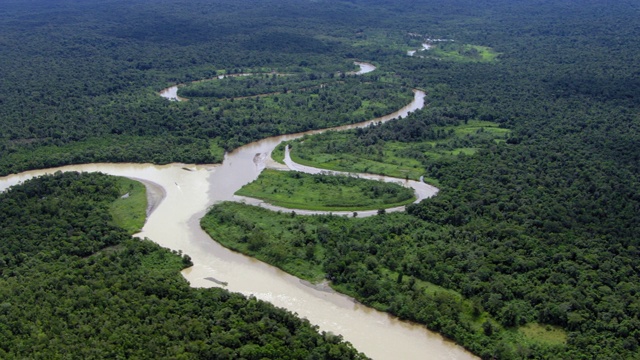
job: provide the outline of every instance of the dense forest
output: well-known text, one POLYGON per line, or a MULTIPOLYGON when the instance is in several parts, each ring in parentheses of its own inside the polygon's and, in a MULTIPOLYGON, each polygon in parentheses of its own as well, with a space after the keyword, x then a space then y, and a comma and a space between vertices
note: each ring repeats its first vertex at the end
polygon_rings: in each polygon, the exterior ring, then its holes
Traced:
POLYGON ((122 195, 117 181, 112 177, 100 174, 59 173, 29 181, 0 195, 0 334, 0 356, 4 359, 48 359, 65 357, 83 359, 126 358, 173 358, 180 359, 213 358, 219 359, 300 358, 327 359, 364 358, 338 336, 326 333, 318 334, 317 328, 287 312, 262 301, 233 294, 221 289, 192 289, 178 271, 192 263, 189 257, 166 250, 148 240, 133 239, 122 229, 111 224, 110 204, 122 195))
MULTIPOLYGON (((345 57, 349 47, 336 40, 318 40, 314 28, 323 27, 322 19, 304 22, 311 27, 303 32, 291 19, 272 19, 274 9, 268 4, 248 1, 245 10, 240 10, 236 3, 190 3, 184 7, 164 1, 146 4, 142 7, 121 0, 106 3, 93 1, 68 5, 38 1, 27 3, 2 3, 0 10, 9 15, 0 20, 3 53, 0 57, 2 85, 0 96, 0 173, 5 174, 29 169, 88 162, 171 162, 206 163, 221 162, 224 152, 263 137, 355 122, 394 111, 410 96, 410 89, 394 83, 372 83, 370 78, 332 80, 327 86, 306 88, 299 80, 307 77, 311 81, 354 70, 355 54, 345 57), (158 91, 170 84, 183 83, 215 77, 221 72, 233 74, 245 72, 269 74, 273 71, 297 75, 287 80, 297 92, 274 97, 237 101, 224 101, 213 96, 182 103, 171 103, 157 96, 158 91), (245 19, 254 19, 258 23, 248 26, 245 19)), ((304 7, 300 16, 306 18, 317 6, 304 7)))
MULTIPOLYGON (((351 163, 405 157, 414 160, 411 176, 436 180, 441 191, 436 197, 410 207, 406 214, 384 214, 368 219, 286 216, 240 207, 230 212, 221 204, 205 220, 251 232, 261 217, 282 225, 280 239, 261 229, 258 246, 244 250, 295 273, 287 264, 297 259, 309 263, 308 277, 328 277, 340 289, 373 306, 422 323, 450 337, 484 358, 639 358, 640 324, 638 241, 640 208, 640 92, 639 3, 629 0, 610 3, 584 0, 387 1, 383 0, 257 1, 146 1, 4 0, 0 7, 0 173, 82 162, 220 162, 224 151, 265 136, 349 122, 397 107, 414 87, 427 91, 427 108, 404 120, 349 133, 348 140, 328 137, 315 154, 338 156, 340 150, 353 149, 351 163), (302 80, 276 78, 271 85, 241 81, 225 92, 211 92, 185 102, 169 102, 156 95, 163 87, 216 77, 220 73, 275 73, 335 80, 335 85, 317 89, 302 80), (507 131, 505 139, 453 137, 437 129, 464 125, 474 121, 490 122, 507 131), (354 70, 353 60, 371 61, 379 70, 362 77, 328 77, 354 70), (420 144, 439 141, 442 151, 469 148, 453 156, 438 156, 420 144), (453 40, 415 54, 407 56, 429 38, 453 40), (282 93, 262 98, 231 101, 230 97, 255 95, 260 91, 282 93)), ((12 226, 2 264, 2 335, 43 351, 46 339, 28 303, 50 301, 66 291, 88 291, 70 280, 78 272, 99 269, 94 283, 112 284, 103 292, 138 291, 145 288, 123 288, 130 280, 98 274, 127 274, 134 283, 143 284, 144 254, 175 256, 146 242, 131 242, 101 226, 80 242, 76 225, 49 223, 46 231, 27 220, 12 226), (36 250, 51 233, 60 238, 60 249, 36 250), (97 251, 115 242, 121 244, 118 251, 97 251), (55 284, 69 284, 74 290, 55 290, 55 284), (19 297, 22 291, 39 294, 33 298, 19 297), (8 316, 34 318, 26 324, 8 316)), ((231 301, 233 314, 241 314, 246 300, 218 291, 189 291, 178 276, 162 272, 153 283, 161 291, 175 289, 192 301, 218 301, 209 305, 222 310, 231 301)), ((178 346, 158 346, 157 356, 171 356, 195 344, 169 335, 153 341, 178 341, 178 346)), ((3 198, 2 218, 13 219, 24 207, 3 198)), ((91 320, 89 315, 59 316, 58 328, 91 320)), ((83 345, 101 329, 86 322, 72 331, 82 331, 83 345)), ((42 211, 66 212, 67 203, 33 202, 42 211)), ((105 196, 93 185, 80 182, 75 195, 105 196)), ((86 215, 87 225, 104 226, 104 215, 86 215)), ((10 357, 37 357, 14 348, 1 348, 10 357)), ((272 313, 270 306, 251 300, 260 312, 272 313)), ((328 347, 326 335, 313 342, 328 347)), ((251 238, 237 237, 245 249, 251 238)), ((141 350, 132 343, 128 357, 141 350)), ((189 300, 170 305, 189 308, 189 300)))
MULTIPOLYGON (((220 78, 207 81, 201 81, 190 83, 180 87, 177 94, 184 98, 195 97, 211 97, 221 99, 227 99, 254 96, 266 94, 285 93, 296 90, 302 90, 316 88, 333 83, 336 76, 334 73, 324 74, 317 74, 313 73, 307 74, 280 74, 276 73, 254 74, 230 74, 229 75, 223 74, 219 75, 220 78)), ((343 72, 337 75, 344 79, 346 75, 343 72)))

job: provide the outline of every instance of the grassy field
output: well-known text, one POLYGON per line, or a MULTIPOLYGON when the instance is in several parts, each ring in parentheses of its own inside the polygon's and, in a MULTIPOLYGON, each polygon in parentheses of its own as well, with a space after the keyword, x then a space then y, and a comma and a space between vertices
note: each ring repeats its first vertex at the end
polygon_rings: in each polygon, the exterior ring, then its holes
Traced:
POLYGON ((494 122, 477 120, 470 120, 465 124, 463 124, 456 126, 441 127, 441 129, 446 130, 453 130, 457 136, 476 134, 480 132, 487 132, 494 135, 499 136, 503 136, 509 133, 510 129, 500 128, 498 124, 494 122))
POLYGON ((146 211, 147 205, 146 188, 142 183, 127 178, 119 177, 118 181, 121 197, 112 203, 109 210, 113 218, 113 224, 126 230, 131 234, 139 232, 142 228, 146 220, 146 211))
POLYGON ((284 164, 284 159, 285 149, 288 144, 292 142, 290 141, 285 141, 287 142, 282 142, 275 147, 271 154, 271 158, 275 161, 281 164, 284 164))
MULTIPOLYGON (((437 180, 430 177, 424 170, 428 162, 440 159, 473 155, 482 147, 497 143, 504 142, 511 130, 498 127, 497 123, 487 121, 471 120, 464 125, 435 127, 433 130, 447 135, 443 139, 418 142, 411 142, 389 141, 366 148, 358 148, 353 151, 338 152, 325 150, 336 144, 346 144, 353 143, 357 140, 355 132, 333 132, 320 136, 312 136, 290 142, 292 147, 291 156, 292 160, 301 164, 329 170, 379 174, 405 179, 412 179, 416 180, 423 176, 425 181, 438 186, 437 180)), ((272 153, 272 159, 282 163, 284 156, 284 144, 280 144, 272 153)))
POLYGON ((494 62, 500 54, 489 47, 476 45, 464 44, 460 44, 453 42, 447 42, 445 43, 440 43, 432 47, 431 49, 427 51, 427 54, 446 60, 465 62, 494 62))
MULTIPOLYGON (((415 158, 399 155, 400 150, 404 150, 408 149, 407 143, 393 142, 387 142, 385 145, 384 155, 373 158, 366 158, 359 155, 361 154, 330 154, 324 153, 314 154, 310 159, 306 156, 299 156, 299 153, 295 150, 291 152, 291 157, 293 161, 305 165, 331 170, 344 171, 348 171, 356 173, 364 173, 379 174, 394 177, 401 179, 412 179, 417 180, 424 172, 421 162, 415 158)), ((346 134, 343 139, 347 140, 350 135, 346 134)), ((336 137, 342 137, 340 133, 336 137)))
POLYGON ((223 158, 224 160, 225 150, 218 143, 219 139, 215 139, 211 140, 209 144, 209 148, 210 154, 216 158, 216 159, 220 159, 221 163, 223 158))
POLYGON ((265 169, 255 181, 238 190, 235 194, 261 199, 273 205, 294 209, 333 211, 372 210, 406 205, 414 201, 415 197, 412 190, 397 184, 361 179, 345 176, 319 175, 313 175, 290 171, 280 171, 265 169))
POLYGON ((543 344, 552 345, 562 345, 566 344, 567 338, 567 334, 562 328, 554 326, 535 323, 529 323, 517 329, 520 334, 524 335, 526 339, 543 344))

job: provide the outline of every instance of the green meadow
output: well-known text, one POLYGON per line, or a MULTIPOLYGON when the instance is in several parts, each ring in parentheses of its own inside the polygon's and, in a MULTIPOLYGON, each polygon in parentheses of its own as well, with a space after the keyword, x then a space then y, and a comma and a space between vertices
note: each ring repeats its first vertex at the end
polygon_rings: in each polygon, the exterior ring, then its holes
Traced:
POLYGON ((261 199, 273 205, 295 209, 332 211, 371 210, 407 205, 415 200, 413 190, 397 184, 346 176, 322 175, 314 175, 291 171, 281 171, 265 169, 256 180, 237 191, 235 194, 261 199))

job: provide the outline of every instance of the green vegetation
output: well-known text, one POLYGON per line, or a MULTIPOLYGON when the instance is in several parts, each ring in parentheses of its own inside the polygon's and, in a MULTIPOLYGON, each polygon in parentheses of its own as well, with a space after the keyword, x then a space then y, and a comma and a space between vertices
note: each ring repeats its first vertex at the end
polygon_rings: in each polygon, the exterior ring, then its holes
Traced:
POLYGON ((79 163, 102 162, 145 162, 149 161, 159 164, 166 164, 171 162, 175 155, 194 163, 209 163, 222 161, 224 150, 214 142, 209 143, 207 140, 184 137, 114 136, 110 135, 102 138, 92 138, 63 145, 47 144, 28 143, 15 147, 9 144, 7 155, 0 157, 0 167, 3 173, 16 173, 26 169, 47 168, 79 163), (166 149, 170 149, 171 154, 166 154, 166 149))
POLYGON ((111 225, 109 205, 118 199, 123 187, 128 188, 127 181, 99 174, 59 173, 31 180, 0 194, 0 265, 0 357, 4 359, 45 358, 49 359, 65 357, 95 359, 112 358, 277 358, 354 359, 365 358, 337 336, 318 332, 309 322, 264 302, 220 289, 192 289, 178 271, 191 264, 189 257, 168 251, 147 240, 131 239, 124 230, 111 225))
POLYGON ((216 79, 194 82, 178 88, 178 95, 185 98, 202 97, 224 99, 247 97, 267 94, 286 93, 293 91, 301 91, 319 87, 322 85, 327 86, 335 82, 335 74, 288 74, 266 73, 258 73, 245 76, 227 77, 220 79, 216 79))
MULTIPOLYGON (((97 162, 152 162, 162 164, 177 161, 196 163, 220 162, 225 151, 264 137, 362 121, 389 113, 411 101, 413 95, 411 91, 391 84, 374 83, 352 78, 326 87, 260 98, 220 102, 205 98, 198 98, 184 103, 171 103, 154 95, 153 101, 137 101, 121 108, 119 103, 110 103, 102 110, 108 113, 93 115, 99 118, 118 116, 118 124, 107 133, 95 138, 100 129, 91 134, 61 135, 54 138, 34 138, 9 140, 0 147, 6 151, 6 156, 0 157, 0 173, 18 172, 25 169, 51 167, 76 163, 97 162), (132 124, 123 124, 124 119, 140 119, 132 124), (162 105, 168 111, 149 108, 162 105)), ((78 110, 77 116, 87 116, 84 112, 78 110)))
POLYGON ((284 164, 285 152, 286 146, 291 144, 293 142, 289 141, 284 141, 280 143, 274 148, 274 149, 271 154, 271 158, 275 161, 281 164, 284 164))
POLYGON ((212 207, 210 211, 201 221, 202 228, 214 239, 226 247, 257 258, 280 268, 300 278, 315 282, 322 280, 325 275, 322 266, 324 251, 315 245, 315 239, 312 235, 316 226, 300 225, 306 222, 303 216, 296 216, 294 212, 287 214, 277 213, 258 207, 254 207, 232 202, 225 202, 212 207), (296 231, 284 231, 293 227, 296 231))
POLYGON ((354 177, 342 175, 312 175, 294 171, 281 171, 265 169, 255 181, 242 187, 235 194, 261 199, 273 205, 295 209, 331 211, 348 211, 380 209, 406 205, 414 201, 415 197, 412 189, 397 184, 371 180, 359 179, 354 177))
POLYGON ((176 104, 180 106, 198 106, 198 111, 229 119, 216 126, 212 123, 203 124, 197 131, 210 133, 220 137, 220 145, 228 150, 255 140, 280 134, 301 132, 318 128, 323 128, 364 121, 390 113, 410 102, 414 96, 410 89, 380 82, 371 82, 366 78, 352 77, 340 82, 335 82, 331 86, 264 97, 257 97, 231 101, 216 101, 206 98, 194 98, 187 102, 176 104))
MULTIPOLYGON (((146 4, 138 8, 122 0, 104 4, 94 1, 67 8, 68 14, 64 21, 57 21, 61 5, 44 6, 43 0, 37 0, 28 4, 6 3, 0 5, 8 17, 0 25, 4 45, 10 49, 0 56, 3 85, 0 91, 0 175, 36 168, 91 162, 213 163, 222 161, 221 151, 209 152, 211 146, 228 151, 263 137, 349 123, 390 112, 410 100, 410 88, 388 84, 358 84, 373 80, 348 77, 323 88, 313 88, 317 82, 354 69, 353 58, 343 57, 350 47, 337 41, 316 39, 317 31, 284 28, 271 22, 244 29, 239 24, 260 18, 273 10, 272 4, 253 5, 240 12, 234 4, 191 3, 184 7, 166 3, 146 4), (291 89, 304 93, 276 95, 253 102, 225 101, 208 98, 173 104, 159 97, 157 91, 169 85, 211 78, 221 73, 236 74, 246 72, 276 71, 294 74, 291 89), (374 105, 366 110, 359 105, 365 100, 374 105), (163 29, 167 26, 181 30, 169 34, 163 29), (167 22, 158 20, 164 17, 174 19, 167 22), (302 90, 309 84, 313 89, 302 90), (30 21, 16 21, 22 17, 30 21)), ((306 15, 315 13, 319 5, 302 8, 305 26, 324 27, 324 20, 309 20, 306 15)), ((250 94, 266 85, 256 84, 250 94)), ((230 85, 228 92, 241 91, 230 85)))
POLYGON ((229 202, 214 205, 201 222, 203 229, 224 246, 260 259, 304 279, 314 282, 329 279, 333 288, 382 311, 387 311, 401 318, 419 322, 480 352, 481 348, 499 348, 508 344, 519 344, 525 349, 535 349, 540 353, 551 355, 562 348, 566 335, 561 329, 532 323, 517 328, 521 321, 515 308, 500 316, 492 316, 487 307, 494 303, 493 298, 484 307, 473 299, 465 298, 460 292, 442 287, 423 279, 422 270, 429 267, 428 263, 435 261, 434 247, 423 248, 424 244, 416 237, 443 235, 434 225, 428 231, 420 221, 406 214, 388 214, 362 219, 329 215, 300 216, 293 213, 277 213, 258 207, 229 202), (514 318, 508 327, 501 324, 505 316, 514 318))
MULTIPOLYGON (((345 132, 329 132, 292 141, 287 143, 292 147, 291 158, 300 164, 333 170, 381 174, 401 178, 419 179, 423 175, 426 181, 438 185, 438 180, 430 176, 425 170, 437 160, 454 160, 460 155, 473 155, 481 148, 493 147, 500 141, 505 141, 511 132, 507 129, 501 128, 495 122, 475 120, 458 120, 454 117, 448 117, 428 110, 388 124, 345 132)), ((277 161, 284 158, 283 149, 284 145, 280 145, 271 155, 277 161)))
POLYGON ((464 44, 460 44, 456 42, 441 42, 427 50, 427 54, 434 56, 437 58, 441 59, 464 62, 490 62, 495 61, 499 54, 489 47, 476 45, 464 44))
MULTIPOLYGON (((318 232, 328 245, 313 248, 313 257, 337 285, 368 303, 425 324, 449 336, 485 359, 557 358, 568 359, 637 359, 640 340, 639 269, 640 197, 640 87, 637 65, 640 56, 637 2, 487 0, 446 2, 408 1, 203 1, 26 1, 8 0, 0 2, 0 174, 70 163, 98 161, 219 162, 222 151, 270 135, 346 123, 404 104, 410 88, 425 89, 428 107, 406 120, 362 130, 340 146, 357 141, 359 154, 353 163, 368 161, 395 165, 399 173, 436 179, 441 190, 437 197, 409 207, 408 214, 387 214, 369 219, 352 219, 318 232), (380 70, 321 89, 238 101, 197 98, 185 103, 165 102, 156 92, 169 85, 211 78, 219 73, 270 72, 325 75, 353 69, 353 59, 375 62, 380 70), (487 139, 467 142, 465 135, 443 130, 467 122, 492 121, 509 134, 469 132, 487 139), (418 57, 406 57, 406 49, 415 49, 427 38, 456 39, 418 57), (413 279, 448 289, 441 297, 424 297, 407 283, 413 279), (466 308, 450 291, 473 304, 480 320, 470 321, 466 308), (566 333, 566 343, 549 341, 555 330, 566 333), (540 326, 552 334, 517 329, 540 326), (476 61, 498 54, 497 61, 476 61), (490 49, 457 44, 483 44, 490 49), (402 271, 401 283, 392 277, 402 271)), ((0 357, 34 358, 67 339, 66 326, 83 333, 70 353, 89 358, 96 332, 111 325, 98 311, 87 318, 52 313, 59 322, 41 327, 64 335, 46 338, 39 333, 39 305, 55 294, 59 304, 83 308, 87 300, 65 284, 77 276, 46 269, 53 283, 42 277, 29 290, 15 287, 27 283, 27 269, 41 269, 32 262, 68 254, 75 258, 57 266, 71 272, 104 264, 84 265, 117 250, 118 257, 106 261, 122 267, 97 269, 115 279, 111 302, 139 299, 128 292, 150 282, 173 297, 171 281, 147 281, 145 273, 123 280, 120 269, 135 269, 143 251, 113 248, 94 254, 113 233, 103 227, 108 217, 77 210, 86 227, 47 223, 46 232, 25 217, 2 238, 15 245, 3 255, 0 313, 0 336, 19 336, 30 352, 0 357), (30 239, 52 239, 62 249, 31 256, 27 248, 35 244, 30 239), (88 240, 77 243, 78 229, 85 229, 88 240), (5 302, 6 294, 23 294, 24 298, 5 302)), ((164 336, 149 336, 139 343, 151 350, 193 348, 188 339, 164 346, 164 336)), ((117 351, 92 357, 176 357, 180 354, 155 352, 147 356, 117 351)), ((3 197, 1 218, 11 217, 22 208, 3 197)), ((224 346, 244 343, 228 323, 224 346)), ((41 211, 55 213, 62 205, 39 198, 41 211)), ((129 320, 112 339, 132 337, 125 328, 139 323, 129 320)), ((197 296, 175 307, 202 308, 197 296)), ((144 306, 118 308, 118 314, 137 314, 144 306)), ((189 322, 155 320, 174 329, 189 322)), ((161 309, 151 308, 150 315, 165 316, 161 309)), ((308 256, 284 249, 285 256, 308 256)), ((166 335, 172 341, 188 331, 166 335)), ((240 325, 241 334, 253 334, 240 325)), ((237 308, 248 308, 240 299, 237 308)))
POLYGON ((141 183, 127 178, 118 178, 118 185, 120 198, 117 199, 110 204, 109 212, 113 219, 114 225, 125 230, 130 234, 135 234, 141 230, 146 220, 147 199, 145 186, 141 183))
MULTIPOLYGON (((380 153, 375 154, 371 153, 366 154, 362 157, 355 153, 337 153, 333 154, 308 151, 315 144, 298 143, 294 143, 290 155, 292 160, 303 165, 311 166, 329 170, 344 171, 349 171, 357 173, 367 173, 384 175, 404 179, 406 178, 416 180, 425 173, 420 160, 414 156, 403 156, 401 155, 407 148, 405 144, 391 141, 384 144, 384 150, 380 153)), ((335 144, 339 141, 346 145, 348 141, 357 138, 348 134, 336 133, 331 136, 335 144)), ((313 136, 310 141, 315 143, 316 139, 313 136)), ((431 145, 427 143, 426 148, 431 149, 431 145)))
MULTIPOLYGON (((352 43, 351 44, 354 48, 367 49, 379 49, 379 51, 402 53, 406 45, 404 38, 406 32, 402 31, 392 31, 373 28, 370 27, 365 29, 361 29, 353 36, 345 37, 339 40, 352 43)), ((415 47, 420 46, 420 43, 414 42, 415 47)))
POLYGON ((566 332, 560 327, 548 325, 543 326, 543 325, 536 323, 530 323, 520 327, 519 327, 517 331, 525 335, 527 339, 544 344, 555 345, 565 345, 567 340, 566 332))

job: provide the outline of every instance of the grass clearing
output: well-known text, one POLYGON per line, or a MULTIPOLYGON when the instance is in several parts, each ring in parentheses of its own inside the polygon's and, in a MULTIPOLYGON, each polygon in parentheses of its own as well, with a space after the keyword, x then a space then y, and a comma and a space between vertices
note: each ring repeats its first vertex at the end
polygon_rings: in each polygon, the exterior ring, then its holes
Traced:
POLYGON ((451 151, 450 154, 456 156, 461 154, 468 155, 473 155, 479 150, 475 148, 459 148, 451 151))
POLYGON ((286 147, 290 142, 288 141, 286 142, 282 142, 275 147, 271 154, 271 158, 278 163, 283 164, 284 164, 285 149, 286 147))
POLYGON ((225 149, 220 146, 219 145, 218 140, 217 138, 210 141, 209 148, 210 153, 217 159, 224 159, 225 149))
POLYGON ((437 127, 436 129, 441 129, 446 131, 453 130, 456 136, 460 136, 471 135, 486 132, 493 135, 498 136, 503 136, 511 132, 509 129, 502 128, 496 123, 485 121, 471 120, 466 123, 456 126, 437 127))
POLYGON ((448 42, 435 45, 426 52, 440 59, 462 62, 492 62, 497 61, 497 57, 501 55, 489 47, 485 46, 466 44, 461 44, 453 42, 448 42))
POLYGON ((359 157, 355 155, 347 154, 339 155, 323 154, 310 160, 299 157, 295 152, 291 152, 291 157, 294 162, 304 165, 316 167, 329 170, 340 171, 346 171, 356 173, 362 173, 377 174, 404 179, 418 180, 423 173, 420 162, 414 159, 397 157, 392 155, 381 159, 373 160, 359 157))
POLYGON ((255 181, 242 187, 236 194, 260 199, 277 206, 294 209, 331 211, 372 210, 406 205, 416 200, 412 190, 396 184, 345 176, 321 175, 313 175, 291 171, 281 171, 265 169, 255 181))
POLYGON ((128 233, 133 234, 139 232, 142 228, 146 220, 146 211, 147 205, 146 188, 142 183, 123 177, 118 177, 119 195, 120 197, 111 204, 109 210, 112 217, 112 221, 114 225, 125 229, 128 233))
POLYGON ((517 332, 523 335, 528 340, 542 344, 553 345, 565 345, 567 341, 567 334, 562 328, 555 326, 536 323, 530 323, 518 328, 517 332))

